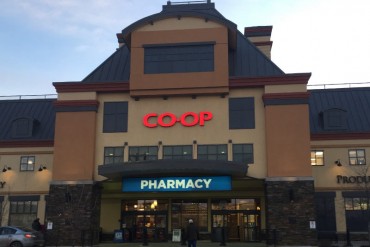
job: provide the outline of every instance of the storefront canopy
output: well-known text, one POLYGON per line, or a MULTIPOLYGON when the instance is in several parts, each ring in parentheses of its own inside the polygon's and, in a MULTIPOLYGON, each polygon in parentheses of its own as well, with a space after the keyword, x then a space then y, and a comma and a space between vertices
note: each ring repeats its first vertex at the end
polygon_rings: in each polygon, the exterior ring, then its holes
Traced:
POLYGON ((208 160, 153 160, 149 161, 128 162, 116 164, 107 164, 98 166, 98 174, 112 180, 116 180, 125 177, 150 177, 173 176, 179 176, 218 175, 216 176, 224 175, 234 177, 246 177, 248 168, 248 164, 239 163, 230 161, 208 160))

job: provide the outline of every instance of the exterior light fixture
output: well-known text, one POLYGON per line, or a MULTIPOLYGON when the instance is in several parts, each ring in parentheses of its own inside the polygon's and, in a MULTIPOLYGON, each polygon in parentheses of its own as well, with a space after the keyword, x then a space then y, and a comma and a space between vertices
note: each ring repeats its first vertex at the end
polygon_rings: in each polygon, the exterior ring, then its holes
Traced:
POLYGON ((40 165, 39 169, 37 170, 40 172, 47 169, 47 167, 43 165, 40 165))
POLYGON ((335 161, 335 164, 339 167, 343 166, 342 165, 340 161, 340 159, 339 159, 335 161))
POLYGON ((3 172, 7 172, 5 171, 11 170, 11 167, 10 167, 6 165, 5 165, 2 171, 3 172))

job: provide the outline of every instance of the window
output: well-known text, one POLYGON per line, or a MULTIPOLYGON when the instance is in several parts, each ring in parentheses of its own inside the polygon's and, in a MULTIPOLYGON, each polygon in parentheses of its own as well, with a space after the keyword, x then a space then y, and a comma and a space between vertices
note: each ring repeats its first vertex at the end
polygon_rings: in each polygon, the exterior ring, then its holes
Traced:
POLYGON ((192 153, 192 147, 191 145, 188 145, 184 146, 164 146, 163 149, 163 159, 171 159, 175 160, 182 159, 191 159, 193 158, 192 153))
POLYGON ((347 129, 347 113, 345 110, 337 108, 331 108, 322 112, 323 124, 325 130, 342 130, 347 129))
POLYGON ((186 225, 189 219, 193 219, 195 224, 197 225, 199 231, 208 231, 208 215, 207 217, 208 209, 207 199, 198 199, 200 200, 192 199, 173 199, 171 207, 172 211, 171 220, 171 229, 177 229, 181 228, 186 225))
POLYGON ((253 144, 233 144, 233 161, 248 164, 252 164, 254 163, 253 150, 253 144))
POLYGON ((320 150, 315 150, 311 151, 311 165, 314 166, 323 166, 324 164, 324 151, 320 150))
POLYGON ((214 70, 214 43, 209 42, 205 43, 192 43, 180 44, 158 45, 144 45, 144 73, 147 74, 172 73, 195 72, 205 72, 214 70))
POLYGON ((365 150, 363 149, 351 149, 353 150, 349 150, 349 161, 350 165, 365 165, 366 163, 365 154, 365 150))
POLYGON ((21 156, 20 163, 20 171, 34 171, 35 161, 35 156, 21 156))
POLYGON ((203 160, 227 160, 227 145, 225 144, 221 144, 223 145, 198 145, 198 159, 203 160))
POLYGON ((129 161, 132 162, 150 160, 157 160, 158 158, 158 147, 156 146, 143 146, 139 147, 130 147, 129 150, 129 161))
POLYGON ((254 103, 254 99, 253 97, 249 97, 247 98, 230 98, 229 101, 229 128, 232 129, 254 129, 255 127, 255 116, 254 103))
POLYGON ((12 123, 12 137, 15 138, 23 138, 32 137, 32 133, 34 126, 34 120, 30 118, 22 117, 24 118, 19 118, 14 120, 12 123))
POLYGON ((123 162, 124 148, 125 147, 105 147, 104 150, 104 164, 114 164, 121 163, 123 162))
POLYGON ((31 226, 32 222, 37 216, 38 201, 30 201, 26 200, 28 201, 12 201, 11 200, 10 205, 9 224, 12 225, 27 226, 31 226))
POLYGON ((345 209, 348 210, 366 210, 368 209, 369 199, 365 198, 345 198, 345 209))
POLYGON ((125 132, 127 132, 128 118, 128 102, 105 102, 104 105, 104 110, 103 131, 104 133, 125 132))

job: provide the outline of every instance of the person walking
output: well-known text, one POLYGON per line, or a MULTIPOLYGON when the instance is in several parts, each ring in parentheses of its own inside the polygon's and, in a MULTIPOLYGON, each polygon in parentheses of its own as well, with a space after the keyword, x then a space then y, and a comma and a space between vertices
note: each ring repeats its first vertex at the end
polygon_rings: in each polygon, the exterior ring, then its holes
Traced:
POLYGON ((37 218, 33 221, 32 225, 32 229, 36 231, 41 231, 41 225, 39 220, 41 219, 37 218))
POLYGON ((196 247, 196 245, 199 233, 197 228, 194 223, 192 219, 189 219, 189 223, 186 229, 186 238, 188 245, 188 247, 196 247))

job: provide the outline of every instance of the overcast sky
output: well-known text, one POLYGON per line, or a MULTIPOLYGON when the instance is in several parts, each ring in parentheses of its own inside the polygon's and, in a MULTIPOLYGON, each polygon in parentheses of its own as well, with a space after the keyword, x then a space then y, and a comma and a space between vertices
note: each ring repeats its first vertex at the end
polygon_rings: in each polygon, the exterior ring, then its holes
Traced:
MULTIPOLYGON (((55 93, 52 82, 80 81, 112 54, 118 46, 116 34, 134 22, 149 15, 160 12, 167 0, 0 0, 0 95, 51 94, 55 93)), ((370 82, 370 33, 369 29, 370 19, 370 0, 213 0, 217 10, 237 25, 239 30, 243 32, 245 26, 273 25, 272 38, 272 60, 286 73, 312 72, 309 85, 324 84, 370 82)))

